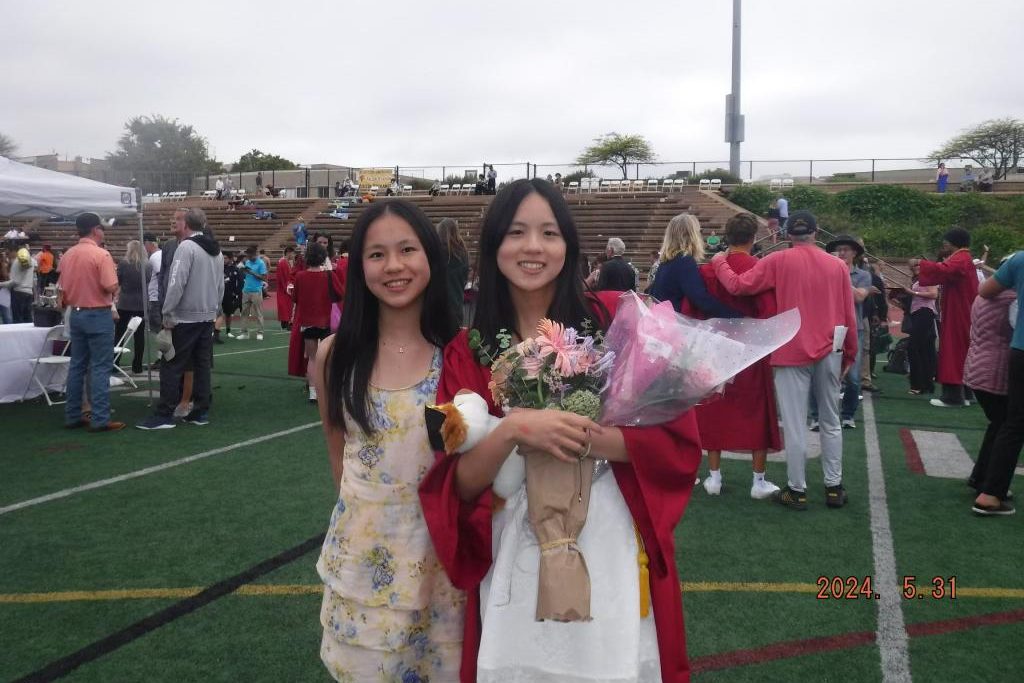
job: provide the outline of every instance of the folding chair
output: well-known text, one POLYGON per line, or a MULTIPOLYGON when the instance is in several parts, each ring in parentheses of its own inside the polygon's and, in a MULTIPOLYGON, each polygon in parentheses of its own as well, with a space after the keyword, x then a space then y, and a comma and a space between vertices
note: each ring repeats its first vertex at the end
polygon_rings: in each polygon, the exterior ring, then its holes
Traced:
POLYGON ((633 182, 633 188, 634 192, 643 192, 645 185, 644 181, 636 178, 633 182))
POLYGON ((648 191, 653 192, 658 192, 658 187, 659 181, 654 178, 647 180, 646 186, 648 191))
POLYGON ((118 373, 134 388, 138 388, 132 377, 122 368, 117 364, 122 355, 135 353, 134 349, 129 347, 128 343, 141 324, 142 320, 141 316, 133 316, 129 321, 126 330, 119 341, 117 341, 114 347, 114 355, 113 362, 114 371, 118 373))
POLYGON ((413 186, 409 185, 403 185, 402 188, 402 194, 407 195, 411 195, 413 192, 413 186))
POLYGON ((786 178, 782 180, 782 188, 794 188, 794 178, 786 178))
POLYGON ((711 180, 706 178, 699 181, 699 190, 711 190, 711 180))
MULTIPOLYGON (((52 401, 47 386, 59 366, 70 366, 70 356, 66 355, 70 345, 64 337, 64 325, 58 325, 48 330, 38 356, 34 359, 27 360, 34 366, 21 400, 24 401, 34 382, 42 391, 48 406, 59 405, 67 401, 52 401), (41 380, 38 372, 41 366, 50 367, 50 373, 46 384, 41 380), (53 350, 55 343, 62 343, 62 351, 58 354, 54 354, 53 350)), ((66 378, 61 392, 66 394, 66 378)))
POLYGON ((722 180, 718 178, 714 178, 716 179, 711 179, 710 184, 710 190, 721 190, 722 184, 722 180))
POLYGON ((782 188, 782 179, 778 178, 772 178, 769 183, 769 190, 777 190, 782 188))
POLYGON ((443 184, 439 186, 438 195, 449 195, 450 186, 449 184, 443 184))
POLYGON ((688 184, 687 178, 678 178, 673 181, 673 185, 682 193, 682 188, 688 184))
POLYGON ((568 184, 568 188, 567 192, 572 193, 579 193, 580 189, 580 182, 576 181, 572 181, 568 184))
POLYGON ((620 187, 620 181, 616 179, 611 179, 613 180, 608 180, 605 184, 605 188, 610 192, 615 192, 619 191, 620 187))

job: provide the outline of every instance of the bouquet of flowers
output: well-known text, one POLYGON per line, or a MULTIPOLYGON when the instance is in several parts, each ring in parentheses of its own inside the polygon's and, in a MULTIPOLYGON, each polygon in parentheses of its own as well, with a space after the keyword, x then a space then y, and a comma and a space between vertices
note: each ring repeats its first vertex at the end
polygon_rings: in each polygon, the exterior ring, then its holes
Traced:
POLYGON ((622 298, 605 340, 605 348, 615 354, 615 363, 602 396, 602 409, 599 421, 604 425, 637 426, 658 424, 671 420, 708 397, 721 391, 728 381, 793 338, 800 327, 799 310, 791 309, 769 319, 722 319, 696 320, 676 312, 669 302, 655 303, 628 291, 622 298))
MULTIPOLYGON (((522 408, 563 410, 596 419, 601 409, 600 395, 615 357, 602 343, 601 335, 577 330, 546 319, 539 324, 536 336, 513 345, 511 335, 503 332, 497 336, 498 349, 495 354, 483 344, 477 331, 470 331, 470 345, 491 368, 490 388, 494 402, 505 409, 522 408)), ((590 580, 585 560, 576 541, 586 521, 594 466, 585 463, 586 452, 575 465, 551 458, 527 458, 524 463, 529 519, 541 550, 536 618, 540 620, 585 621, 590 620, 590 580)), ((513 480, 511 486, 496 482, 496 490, 512 488, 519 483, 513 480)))

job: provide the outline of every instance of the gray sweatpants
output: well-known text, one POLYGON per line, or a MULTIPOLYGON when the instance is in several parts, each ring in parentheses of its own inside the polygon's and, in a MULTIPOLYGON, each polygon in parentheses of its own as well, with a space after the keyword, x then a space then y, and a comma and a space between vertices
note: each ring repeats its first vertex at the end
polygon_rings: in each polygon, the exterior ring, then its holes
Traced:
POLYGON ((842 353, 830 353, 816 363, 803 366, 782 366, 774 368, 774 381, 783 427, 789 488, 800 491, 806 491, 807 417, 809 394, 813 383, 817 403, 821 445, 821 456, 825 485, 834 486, 842 483, 842 433, 838 406, 842 353))

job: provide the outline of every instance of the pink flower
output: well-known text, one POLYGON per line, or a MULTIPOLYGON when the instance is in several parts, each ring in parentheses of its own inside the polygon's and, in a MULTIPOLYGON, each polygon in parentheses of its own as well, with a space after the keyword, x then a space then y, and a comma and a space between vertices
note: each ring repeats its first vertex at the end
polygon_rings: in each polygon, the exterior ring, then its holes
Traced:
POLYGON ((563 376, 570 376, 575 374, 574 365, 574 355, 575 340, 569 340, 564 325, 544 318, 537 327, 539 335, 536 339, 537 346, 541 357, 545 358, 552 353, 556 355, 553 365, 554 370, 563 376))

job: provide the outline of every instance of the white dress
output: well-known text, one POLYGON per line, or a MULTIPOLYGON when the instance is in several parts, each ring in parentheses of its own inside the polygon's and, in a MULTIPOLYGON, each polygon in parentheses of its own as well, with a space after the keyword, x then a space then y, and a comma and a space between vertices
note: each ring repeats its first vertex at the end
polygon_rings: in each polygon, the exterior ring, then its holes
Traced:
MULTIPOLYGON (((519 486, 493 518, 494 564, 481 585, 482 634, 478 660, 478 683, 656 683, 660 682, 660 664, 653 610, 642 620, 639 611, 639 575, 636 538, 631 515, 607 463, 600 463, 595 471, 587 522, 578 540, 591 576, 591 621, 566 623, 535 620, 539 559, 538 543, 528 521, 525 482, 519 486)), ((521 459, 516 453, 508 460, 521 459)))

